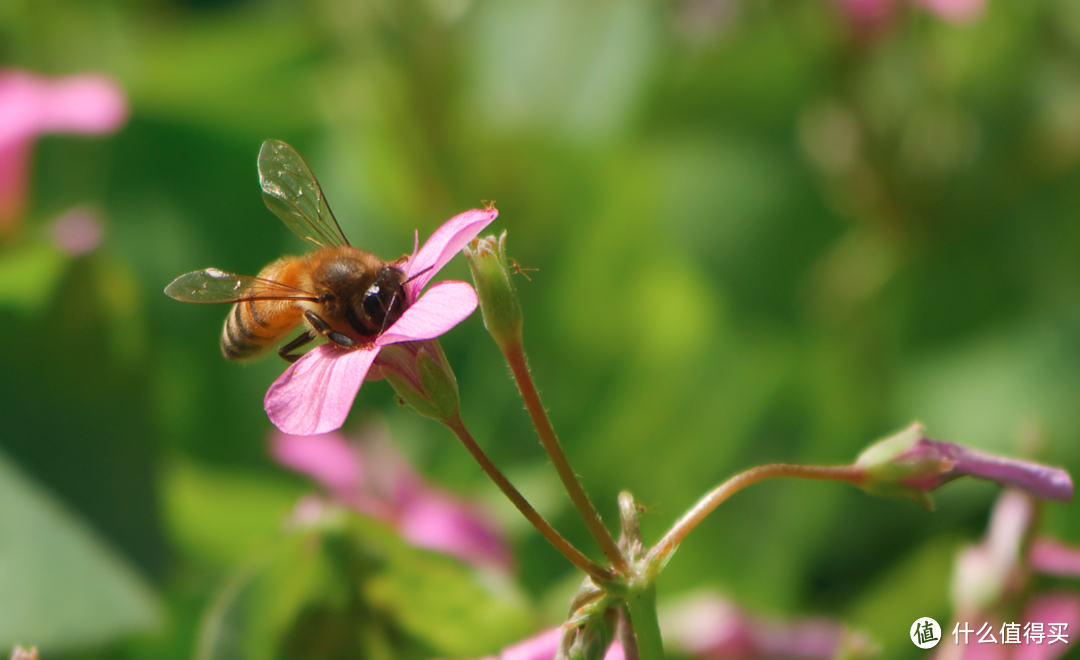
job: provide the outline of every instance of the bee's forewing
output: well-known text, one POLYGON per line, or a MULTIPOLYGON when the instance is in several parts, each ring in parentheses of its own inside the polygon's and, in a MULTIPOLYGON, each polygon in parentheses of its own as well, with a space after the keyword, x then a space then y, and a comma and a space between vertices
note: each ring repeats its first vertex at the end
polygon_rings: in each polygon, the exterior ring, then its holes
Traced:
POLYGON ((330 209, 315 177, 301 156, 288 144, 275 140, 267 140, 263 144, 258 157, 258 168, 264 201, 269 208, 298 236, 320 246, 344 246, 349 245, 330 209))
POLYGON ((206 304, 232 303, 250 300, 318 300, 315 294, 271 280, 225 272, 212 268, 188 273, 177 278, 165 288, 165 293, 174 299, 186 302, 206 304))

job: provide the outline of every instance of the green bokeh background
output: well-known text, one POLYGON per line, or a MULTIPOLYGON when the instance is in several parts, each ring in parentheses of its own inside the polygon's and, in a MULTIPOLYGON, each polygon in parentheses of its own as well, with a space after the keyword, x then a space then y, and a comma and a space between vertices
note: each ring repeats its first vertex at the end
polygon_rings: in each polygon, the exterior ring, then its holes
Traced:
MULTIPOLYGON (((606 520, 616 521, 616 495, 626 488, 646 507, 642 532, 652 542, 701 494, 734 472, 764 462, 847 463, 868 443, 920 419, 932 437, 1080 469, 1080 4, 1074 0, 993 1, 979 21, 956 27, 905 4, 876 32, 857 31, 828 0, 333 0, 293 1, 7 0, 0 4, 0 65, 59 75, 91 70, 113 75, 128 93, 133 114, 122 131, 107 137, 44 136, 35 147, 30 208, 18 231, 0 242, 0 438, 7 486, 25 481, 60 519, 40 523, 37 505, 0 507, 0 572, 19 573, 31 596, 0 595, 0 619, 34 601, 55 629, 42 639, 2 639, 42 645, 46 658, 192 658, 201 618, 230 579, 280 541, 279 522, 309 485, 270 462, 262 395, 284 366, 276 357, 246 366, 225 362, 216 345, 226 309, 181 305, 161 293, 172 277, 208 266, 252 275, 273 258, 306 249, 261 203, 254 161, 262 139, 281 138, 305 154, 351 242, 393 259, 455 214, 496 199, 512 258, 535 271, 519 281, 530 362, 567 453, 606 520), (81 258, 62 259, 46 244, 47 223, 76 204, 96 208, 108 227, 101 248, 81 258), (109 569, 82 585, 48 561, 31 561, 11 549, 25 542, 111 548, 109 569), (102 598, 55 626, 68 586, 102 598)), ((959 481, 938 493, 936 514, 829 483, 769 482, 735 496, 690 536, 660 580, 661 599, 705 587, 721 591, 753 611, 776 617, 827 614, 875 635, 888 658, 924 656, 905 637, 919 615, 949 621, 948 578, 955 550, 981 536, 996 487, 959 481)), ((518 556, 524 632, 556 623, 577 578, 566 561, 510 512, 447 430, 398 406, 385 382, 364 385, 346 428, 384 418, 402 449, 440 486, 490 502, 507 520, 518 556)), ((476 313, 441 340, 460 382, 465 420, 494 459, 572 542, 599 557, 549 469, 499 354, 476 313)), ((481 625, 465 646, 420 639, 396 619, 406 641, 384 656, 495 652, 506 640, 481 625)), ((1080 543, 1080 512, 1054 503, 1043 510, 1045 530, 1080 543)), ((460 258, 439 277, 468 279, 460 258)))

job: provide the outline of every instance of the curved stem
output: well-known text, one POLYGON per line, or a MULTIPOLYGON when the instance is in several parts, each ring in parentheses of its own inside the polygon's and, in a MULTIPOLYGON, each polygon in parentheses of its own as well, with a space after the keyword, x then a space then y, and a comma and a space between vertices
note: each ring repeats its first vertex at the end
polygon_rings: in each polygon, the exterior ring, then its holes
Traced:
POLYGON ((534 527, 562 554, 572 563, 589 575, 600 584, 609 583, 616 577, 608 570, 596 564, 559 534, 531 505, 498 469, 470 434, 459 416, 445 423, 464 445, 486 474, 534 527))
POLYGON ((770 464, 749 469, 732 477, 707 494, 693 506, 648 553, 646 561, 650 573, 663 566, 682 540, 710 513, 721 503, 743 488, 763 480, 782 477, 822 480, 831 480, 858 483, 864 475, 864 470, 853 465, 843 466, 810 466, 790 464, 770 464))
POLYGON ((523 348, 520 344, 505 346, 499 343, 513 374, 514 378, 543 447, 556 470, 572 502, 584 520, 597 544, 616 571, 625 576, 629 574, 630 569, 617 544, 585 492, 563 451, 552 425, 542 404, 529 370, 523 348))

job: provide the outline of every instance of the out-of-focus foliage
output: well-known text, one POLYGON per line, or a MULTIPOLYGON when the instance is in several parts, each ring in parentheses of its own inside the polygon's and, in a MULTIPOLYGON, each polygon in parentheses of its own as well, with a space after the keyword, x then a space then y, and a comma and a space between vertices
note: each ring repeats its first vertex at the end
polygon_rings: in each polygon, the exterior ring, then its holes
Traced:
MULTIPOLYGON (((393 259, 454 214, 495 199, 512 258, 538 270, 519 282, 531 365, 571 461, 608 522, 617 521, 616 494, 626 488, 647 506, 642 533, 651 543, 706 490, 740 469, 765 462, 847 463, 863 446, 920 418, 929 436, 1080 469, 1080 7, 1074 0, 991 1, 984 16, 957 26, 904 3, 873 28, 850 22, 831 0, 409 0, 191 0, 155 1, 9 0, 0 4, 0 65, 56 75, 92 70, 112 74, 130 97, 131 119, 113 136, 43 136, 34 147, 28 210, 0 242, 0 443, 6 456, 83 519, 61 535, 89 524, 132 568, 96 572, 103 620, 135 594, 163 608, 159 624, 135 635, 119 634, 155 617, 101 623, 96 642, 75 624, 36 640, 44 658, 191 658, 211 622, 261 616, 246 633, 273 629, 293 643, 244 657, 423 657, 492 653, 511 638, 557 622, 581 577, 513 513, 446 430, 399 407, 385 384, 364 386, 348 426, 382 415, 409 456, 443 487, 490 500, 514 532, 521 583, 543 610, 485 610, 471 594, 496 589, 454 562, 406 549, 370 520, 352 521, 319 544, 281 527, 290 503, 309 486, 269 462, 263 394, 285 365, 275 357, 247 366, 225 362, 216 346, 226 308, 181 305, 161 293, 174 276, 210 266, 251 275, 280 255, 307 249, 262 205, 254 162, 262 139, 284 139, 307 157, 351 242, 393 259), (65 211, 81 204, 94 208, 106 226, 101 246, 83 256, 66 257, 50 244, 48 226, 65 211), (459 629, 419 630, 427 595, 407 583, 436 562, 448 603, 462 603, 459 629), (383 582, 335 582, 343 547, 386 553, 383 582), (331 649, 306 642, 307 623, 352 638, 331 649), (269 579, 282 588, 239 614, 236 604, 269 579), (154 586, 153 600, 130 581, 133 569, 154 586)), ((771 617, 828 614, 875 636, 888 658, 915 657, 905 631, 918 616, 949 620, 948 577, 956 548, 981 536, 995 491, 990 485, 960 482, 939 493, 935 514, 835 484, 769 482, 737 495, 690 535, 660 581, 661 598, 704 585, 771 617)), ((491 456, 571 541, 599 557, 551 474, 496 348, 476 315, 441 339, 459 381, 464 419, 491 456)), ((4 550, 0 564, 45 599, 69 565, 27 562, 4 550)), ((1072 506, 1047 505, 1044 529, 1065 540, 1080 541, 1080 516, 1072 506)), ((36 508, 3 498, 0 545, 36 508)), ((467 279, 467 266, 455 259, 444 276, 467 279)), ((44 512, 29 529, 52 533, 44 512)), ((0 612, 14 607, 1 590, 0 612)))

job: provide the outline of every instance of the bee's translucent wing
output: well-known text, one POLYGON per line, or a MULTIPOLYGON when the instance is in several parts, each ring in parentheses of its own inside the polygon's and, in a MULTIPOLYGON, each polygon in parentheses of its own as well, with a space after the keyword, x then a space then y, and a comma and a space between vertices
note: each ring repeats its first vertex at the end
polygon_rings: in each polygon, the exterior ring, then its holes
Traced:
POLYGON ((233 303, 251 300, 303 300, 318 301, 318 295, 267 279, 224 272, 213 268, 188 273, 179 277, 166 287, 165 293, 174 299, 186 302, 206 304, 225 303, 233 303))
POLYGON ((288 144, 275 140, 267 140, 262 145, 258 159, 258 170, 265 204, 298 236, 319 246, 345 246, 349 245, 330 209, 315 177, 300 155, 288 144))

